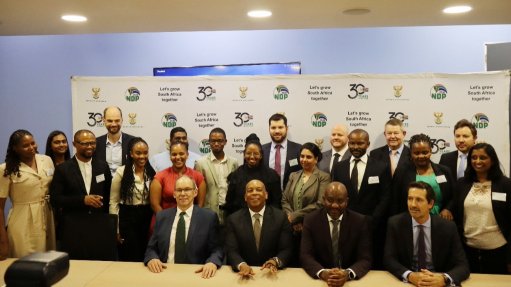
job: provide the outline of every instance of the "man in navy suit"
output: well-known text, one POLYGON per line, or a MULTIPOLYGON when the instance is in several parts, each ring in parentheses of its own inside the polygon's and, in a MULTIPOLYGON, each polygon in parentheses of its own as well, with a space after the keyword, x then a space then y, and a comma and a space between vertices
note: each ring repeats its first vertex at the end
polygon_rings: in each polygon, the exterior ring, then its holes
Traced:
POLYGON ((288 182, 290 173, 301 169, 298 159, 301 146, 300 144, 293 142, 287 139, 287 130, 288 132, 287 118, 282 114, 276 113, 271 116, 269 120, 269 131, 272 141, 263 145, 262 148, 264 157, 263 159, 265 164, 269 167, 275 169, 280 176, 281 180, 281 189, 284 190, 288 182))
POLYGON ((327 186, 323 198, 323 208, 314 211, 305 216, 303 226, 300 257, 303 268, 312 278, 319 278, 327 282, 328 286, 343 286, 346 281, 362 278, 371 269, 372 255, 370 223, 368 217, 347 208, 348 204, 348 193, 345 186, 339 182, 332 182, 327 186))
POLYGON ((456 175, 457 180, 458 179, 464 176, 464 172, 466 168, 469 161, 467 161, 467 155, 470 149, 475 143, 477 139, 477 130, 473 124, 465 119, 461 119, 463 120, 458 121, 454 127, 455 146, 458 150, 443 154, 440 159, 439 164, 446 166, 451 170, 452 175, 456 175))
POLYGON ((156 221, 153 233, 148 244, 145 255, 144 264, 148 267, 151 272, 158 273, 163 271, 166 266, 162 263, 205 264, 195 272, 202 273, 202 278, 209 278, 214 276, 218 268, 222 265, 223 253, 221 248, 218 243, 218 217, 213 211, 201 208, 193 205, 193 200, 197 195, 198 191, 194 181, 187 176, 182 176, 176 182, 174 192, 174 197, 177 202, 177 207, 163 210, 156 214, 156 221))
POLYGON ((94 157, 100 159, 108 163, 112 176, 118 167, 125 164, 128 151, 128 143, 134 137, 126 133, 122 133, 121 128, 123 123, 122 110, 118 107, 112 106, 104 109, 103 116, 103 123, 107 130, 107 134, 98 137, 95 154, 94 157))
POLYGON ((115 241, 115 231, 108 223, 108 213, 110 194, 111 174, 107 164, 102 160, 93 157, 96 146, 96 137, 90 130, 80 130, 75 133, 73 143, 76 150, 75 156, 57 167, 50 188, 50 197, 52 205, 56 210, 62 210, 62 220, 59 224, 59 236, 61 234, 62 250, 69 253, 71 259, 92 260, 116 260, 116 253, 111 251, 116 250, 115 241), (112 235, 111 240, 107 240, 108 234, 112 235), (108 242, 113 243, 112 249, 108 242))
POLYGON ((390 202, 390 177, 387 171, 385 164, 368 156, 366 152, 370 145, 369 135, 364 129, 355 129, 349 135, 348 147, 352 155, 350 159, 336 163, 332 169, 332 180, 341 182, 347 187, 349 199, 348 207, 352 210, 372 217, 373 243, 373 269, 382 269, 382 263, 385 233, 388 210, 390 202))
POLYGON ((234 271, 238 271, 240 276, 245 277, 253 276, 254 272, 250 266, 262 266, 261 270, 267 268, 273 273, 287 265, 292 257, 293 247, 291 227, 284 212, 272 206, 266 205, 268 194, 265 188, 264 183, 259 180, 252 180, 247 183, 245 191, 245 199, 248 207, 240 210, 228 217, 227 222, 226 247, 227 261, 232 267, 234 271))
POLYGON ((384 263, 388 271, 398 278, 407 283, 411 283, 416 286, 459 286, 463 280, 468 278, 470 273, 468 263, 454 222, 446 220, 438 216, 431 216, 429 212, 434 205, 435 193, 429 184, 422 182, 411 182, 408 187, 408 211, 394 216, 389 219, 385 250, 384 263))
POLYGON ((335 163, 339 162, 342 160, 349 159, 351 156, 347 143, 348 143, 348 137, 349 131, 347 126, 343 124, 337 124, 331 129, 330 143, 332 148, 322 153, 322 160, 318 164, 318 168, 328 173, 330 173, 335 163))

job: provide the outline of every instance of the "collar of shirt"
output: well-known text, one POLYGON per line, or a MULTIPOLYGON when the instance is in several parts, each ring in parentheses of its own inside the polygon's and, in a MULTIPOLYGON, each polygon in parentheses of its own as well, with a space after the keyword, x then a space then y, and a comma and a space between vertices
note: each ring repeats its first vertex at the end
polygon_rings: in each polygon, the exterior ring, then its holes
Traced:
MULTIPOLYGON (((431 228, 431 214, 426 222, 422 224, 423 226, 429 228, 431 228)), ((419 224, 412 216, 412 227, 414 228, 421 224, 419 224)))
POLYGON ((118 145, 122 144, 122 133, 121 131, 120 136, 118 141, 114 143, 110 142, 109 137, 108 139, 108 135, 107 133, 106 139, 106 143, 107 147, 109 145, 118 145))
MULTIPOLYGON (((367 164, 368 158, 368 154, 366 153, 361 157, 359 158, 361 163, 367 164)), ((351 156, 350 161, 351 164, 353 164, 355 160, 355 157, 353 156, 351 156)))
POLYGON ((341 160, 342 158, 347 151, 348 149, 348 144, 346 144, 340 151, 336 151, 336 150, 332 148, 332 156, 333 158, 336 153, 340 154, 341 160))
POLYGON ((458 150, 457 158, 458 158, 459 160, 460 156, 465 156, 463 157, 467 158, 468 154, 469 153, 465 154, 458 150))
POLYGON ((92 158, 88 161, 86 162, 82 161, 77 157, 75 156, 76 159, 79 165, 85 166, 87 165, 91 165, 92 159, 92 158))
POLYGON ((191 218, 193 211, 194 205, 192 204, 188 209, 185 210, 181 210, 178 206, 177 208, 177 212, 176 216, 180 216, 178 215, 182 212, 185 212, 187 217, 191 218))
POLYGON ((276 145, 279 144, 281 145, 281 149, 284 149, 285 150, 287 146, 287 138, 281 143, 276 143, 272 141, 271 148, 271 150, 275 150, 276 149, 276 145))
POLYGON ((251 217, 252 223, 253 224, 255 220, 254 215, 255 214, 257 213, 261 215, 260 220, 261 226, 262 226, 265 209, 265 206, 263 206, 263 207, 259 212, 255 212, 253 211, 249 208, 248 207, 249 211, 251 217))
MULTIPOLYGON (((398 157, 401 156, 402 153, 404 148, 404 144, 400 144, 402 145, 396 150, 398 151, 397 155, 398 157)), ((391 154, 392 150, 390 147, 388 148, 389 154, 391 154)))
MULTIPOLYGON (((327 218, 329 223, 331 223, 331 222, 333 219, 327 212, 327 218)), ((341 222, 342 222, 343 214, 341 214, 338 220, 341 222)))
POLYGON ((227 160, 227 155, 224 154, 224 158, 222 160, 218 160, 212 152, 210 152, 208 158, 211 162, 225 163, 227 160))

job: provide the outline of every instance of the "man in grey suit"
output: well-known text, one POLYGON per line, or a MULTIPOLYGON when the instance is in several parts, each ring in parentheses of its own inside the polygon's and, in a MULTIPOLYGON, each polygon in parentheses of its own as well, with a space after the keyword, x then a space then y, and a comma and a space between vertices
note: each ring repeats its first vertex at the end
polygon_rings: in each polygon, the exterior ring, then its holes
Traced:
POLYGON ((177 207, 166 209, 157 213, 154 231, 148 244, 145 255, 144 264, 148 267, 151 272, 158 273, 163 271, 167 267, 162 263, 195 264, 204 264, 195 273, 202 273, 202 278, 209 278, 214 276, 218 268, 222 265, 223 253, 221 248, 218 243, 218 218, 214 212, 193 205, 193 201, 198 192, 194 181, 189 177, 185 175, 176 180, 174 192, 174 197, 177 202, 177 207))
POLYGON ((349 158, 352 156, 348 148, 348 137, 349 131, 347 126, 343 124, 337 124, 331 129, 330 143, 332 148, 322 153, 322 160, 318 164, 318 168, 323 171, 330 173, 332 169, 333 164, 349 158))
POLYGON ((408 211, 394 216, 389 219, 385 250, 384 263, 388 271, 396 277, 406 283, 410 283, 416 286, 459 286, 463 280, 467 279, 470 273, 468 263, 454 222, 446 220, 438 216, 431 216, 430 211, 435 201, 435 193, 430 185, 424 182, 411 182, 408 187, 408 211))
POLYGON ((287 119, 284 114, 276 113, 269 118, 269 131, 272 141, 263 145, 262 147, 264 164, 275 170, 281 179, 281 190, 284 190, 288 182, 290 173, 301 169, 298 159, 301 146, 300 144, 293 142, 287 139, 287 134, 288 128, 287 119))
POLYGON ((107 134, 97 137, 97 144, 94 156, 99 159, 108 163, 112 176, 118 167, 125 164, 128 151, 128 143, 134 137, 126 133, 122 133, 121 129, 123 122, 122 112, 120 108, 115 106, 104 108, 103 117, 103 123, 107 130, 107 134))
POLYGON ((227 176, 238 168, 238 163, 236 159, 225 154, 224 149, 225 145, 227 142, 225 131, 220 128, 214 128, 209 135, 209 141, 211 152, 199 159, 195 164, 195 170, 201 172, 205 179, 207 187, 207 192, 204 207, 213 211, 218 215, 221 224, 222 226, 224 221, 223 214, 223 210, 219 210, 219 206, 224 205, 228 186, 227 181, 227 176))
POLYGON ((293 247, 291 229, 286 216, 281 210, 266 204, 268 194, 265 188, 264 183, 259 180, 252 180, 247 183, 245 191, 245 199, 248 207, 242 209, 229 216, 227 220, 226 251, 228 264, 243 277, 249 277, 255 274, 250 266, 261 266, 261 269, 268 269, 273 273, 287 265, 291 258, 293 251, 293 247))

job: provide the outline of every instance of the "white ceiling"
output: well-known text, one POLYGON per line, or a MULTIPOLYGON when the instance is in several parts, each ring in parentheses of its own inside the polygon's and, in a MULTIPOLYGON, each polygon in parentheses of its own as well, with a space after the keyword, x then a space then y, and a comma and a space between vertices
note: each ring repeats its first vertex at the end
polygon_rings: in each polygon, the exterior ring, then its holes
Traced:
POLYGON ((363 27, 414 26, 499 24, 511 24, 511 0, 309 0, 305 1, 301 0, 0 0, 0 35, 30 35, 153 32, 194 31, 289 29, 363 27), (461 15, 445 15, 441 12, 447 5, 468 4, 474 8, 471 12, 461 15), (246 16, 247 11, 256 8, 272 9, 273 17, 265 19, 251 19, 246 16), (63 14, 81 14, 89 18, 87 23, 65 23, 60 18, 63 14), (369 8, 371 12, 363 15, 346 15, 343 11, 355 8, 369 8))

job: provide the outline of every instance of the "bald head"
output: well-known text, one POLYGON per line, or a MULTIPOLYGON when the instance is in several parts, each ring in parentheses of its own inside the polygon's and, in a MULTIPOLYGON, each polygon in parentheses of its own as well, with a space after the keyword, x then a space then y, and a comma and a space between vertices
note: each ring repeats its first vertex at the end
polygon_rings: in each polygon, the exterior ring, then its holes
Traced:
POLYGON ((332 148, 335 152, 339 152, 340 151, 345 147, 348 141, 348 135, 349 131, 346 125, 342 124, 335 124, 331 131, 331 136, 330 141, 332 148))
POLYGON ((326 188, 325 192, 323 196, 323 204, 327 212, 332 219, 338 219, 344 212, 347 206, 348 202, 348 193, 346 188, 343 183, 337 182, 331 182, 326 188))
POLYGON ((106 108, 105 108, 103 116, 103 121, 109 135, 116 135, 120 133, 121 128, 123 120, 122 116, 122 112, 120 108, 115 106, 111 106, 106 108))

